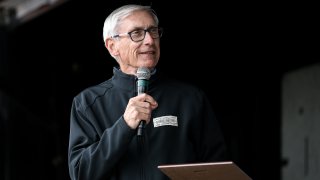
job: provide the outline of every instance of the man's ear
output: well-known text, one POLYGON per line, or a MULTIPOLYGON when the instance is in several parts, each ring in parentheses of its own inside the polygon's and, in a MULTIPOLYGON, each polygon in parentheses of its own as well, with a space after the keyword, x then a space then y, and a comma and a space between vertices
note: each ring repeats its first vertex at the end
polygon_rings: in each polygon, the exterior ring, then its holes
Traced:
POLYGON ((109 53, 113 56, 118 56, 119 54, 119 52, 114 39, 113 39, 107 38, 109 39, 106 39, 105 43, 105 47, 108 49, 109 53))

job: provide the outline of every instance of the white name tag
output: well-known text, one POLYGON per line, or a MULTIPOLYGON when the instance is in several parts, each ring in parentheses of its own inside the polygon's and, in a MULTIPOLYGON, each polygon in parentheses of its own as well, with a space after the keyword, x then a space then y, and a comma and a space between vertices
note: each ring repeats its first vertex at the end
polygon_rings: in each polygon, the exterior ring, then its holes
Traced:
POLYGON ((175 116, 163 116, 161 117, 153 118, 153 121, 154 127, 166 126, 170 125, 168 126, 178 126, 178 124, 177 117, 175 116))

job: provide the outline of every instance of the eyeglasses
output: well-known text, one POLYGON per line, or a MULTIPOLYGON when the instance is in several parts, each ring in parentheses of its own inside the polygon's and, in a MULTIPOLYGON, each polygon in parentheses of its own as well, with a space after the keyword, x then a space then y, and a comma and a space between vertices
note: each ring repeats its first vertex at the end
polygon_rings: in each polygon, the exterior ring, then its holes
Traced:
POLYGON ((129 35, 132 41, 137 42, 144 40, 147 31, 148 33, 149 31, 149 35, 154 39, 160 38, 162 36, 163 30, 162 28, 156 27, 151 27, 147 29, 137 29, 130 32, 120 34, 112 36, 110 37, 112 38, 116 38, 122 36, 129 35))

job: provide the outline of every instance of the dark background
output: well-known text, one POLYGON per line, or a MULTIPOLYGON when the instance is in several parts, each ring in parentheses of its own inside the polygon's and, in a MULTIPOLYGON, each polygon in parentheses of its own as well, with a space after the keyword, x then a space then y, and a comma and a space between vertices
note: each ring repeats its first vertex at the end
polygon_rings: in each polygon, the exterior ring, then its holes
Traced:
POLYGON ((280 180, 282 162, 281 158, 281 79, 285 73, 320 61, 319 56, 319 13, 312 4, 230 3, 187 2, 178 3, 159 1, 99 1, 72 0, 32 20, 14 27, 2 27, 0 35, 0 68, 1 146, 1 179, 69 179, 67 165, 67 152, 69 129, 69 114, 72 98, 84 88, 101 82, 111 77, 112 67, 117 64, 109 55, 103 44, 102 31, 104 20, 113 9, 128 2, 150 5, 157 11, 164 32, 161 42, 161 58, 158 67, 172 77, 198 85, 206 92, 213 105, 227 141, 230 158, 255 180, 280 180))

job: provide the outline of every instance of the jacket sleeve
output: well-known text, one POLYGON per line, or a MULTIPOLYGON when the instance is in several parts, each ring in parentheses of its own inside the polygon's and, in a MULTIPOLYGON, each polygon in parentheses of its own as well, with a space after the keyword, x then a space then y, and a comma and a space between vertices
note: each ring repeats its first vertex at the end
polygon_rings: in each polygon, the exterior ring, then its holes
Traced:
POLYGON ((134 135, 134 131, 127 125, 122 117, 119 118, 114 125, 109 128, 105 129, 102 135, 98 135, 97 131, 91 121, 89 121, 85 107, 75 99, 74 100, 71 108, 70 123, 69 145, 68 154, 68 163, 70 176, 72 180, 85 179, 83 180, 96 179, 108 179, 114 171, 116 164, 124 153, 128 146, 134 135))

